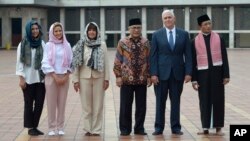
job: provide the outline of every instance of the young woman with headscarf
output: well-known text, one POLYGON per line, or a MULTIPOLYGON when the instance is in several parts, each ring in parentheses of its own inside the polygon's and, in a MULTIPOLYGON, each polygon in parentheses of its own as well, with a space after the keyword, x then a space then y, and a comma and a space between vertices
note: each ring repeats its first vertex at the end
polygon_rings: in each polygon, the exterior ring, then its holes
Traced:
POLYGON ((19 77, 19 85, 23 91, 24 103, 24 127, 28 128, 28 134, 32 136, 43 135, 44 133, 37 129, 42 111, 44 102, 45 95, 44 76, 41 70, 41 64, 43 53, 43 49, 45 45, 44 41, 40 38, 42 37, 41 26, 37 22, 32 20, 26 24, 26 35, 19 44, 17 50, 17 54, 16 73, 19 77))
POLYGON ((51 136, 58 134, 63 135, 65 134, 64 129, 65 113, 65 109, 67 96, 69 85, 69 75, 71 71, 72 53, 71 47, 67 40, 61 23, 55 22, 57 23, 52 24, 49 31, 49 40, 46 44, 42 62, 42 71, 46 74, 45 78, 46 96, 47 100, 48 120, 48 126, 49 130, 48 135, 51 136))
POLYGON ((98 25, 93 22, 89 22, 86 27, 84 34, 84 38, 78 41, 78 43, 74 46, 73 51, 73 62, 72 64, 75 69, 74 70, 72 78, 74 84, 74 88, 76 92, 80 91, 80 96, 81 100, 83 116, 83 129, 86 133, 84 134, 87 136, 100 136, 102 128, 103 114, 104 94, 109 85, 109 67, 107 53, 107 48, 106 43, 101 41, 99 29, 98 25))

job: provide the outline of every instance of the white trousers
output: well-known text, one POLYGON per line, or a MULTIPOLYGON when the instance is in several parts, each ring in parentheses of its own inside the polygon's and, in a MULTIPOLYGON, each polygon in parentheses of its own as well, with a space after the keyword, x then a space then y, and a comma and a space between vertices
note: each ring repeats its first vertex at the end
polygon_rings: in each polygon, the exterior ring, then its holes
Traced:
POLYGON ((104 78, 91 78, 87 79, 80 79, 80 95, 82 107, 83 119, 83 129, 86 133, 87 132, 94 134, 100 134, 102 129, 103 116, 103 112, 104 96, 105 92, 103 88, 104 82, 104 78))

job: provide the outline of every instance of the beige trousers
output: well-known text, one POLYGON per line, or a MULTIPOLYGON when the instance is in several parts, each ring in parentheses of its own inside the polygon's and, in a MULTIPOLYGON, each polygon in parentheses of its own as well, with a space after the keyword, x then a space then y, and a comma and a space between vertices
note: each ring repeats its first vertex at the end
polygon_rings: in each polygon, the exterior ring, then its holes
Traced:
POLYGON ((103 114, 104 94, 105 92, 103 88, 104 78, 91 78, 87 79, 80 79, 80 95, 82 107, 83 119, 83 129, 85 132, 89 132, 93 134, 100 134, 102 129, 103 114))
POLYGON ((46 74, 45 79, 46 96, 47 102, 48 121, 48 125, 49 131, 56 130, 63 130, 64 126, 65 114, 65 109, 67 96, 69 85, 69 80, 65 83, 62 85, 57 85, 52 75, 47 75, 46 74))

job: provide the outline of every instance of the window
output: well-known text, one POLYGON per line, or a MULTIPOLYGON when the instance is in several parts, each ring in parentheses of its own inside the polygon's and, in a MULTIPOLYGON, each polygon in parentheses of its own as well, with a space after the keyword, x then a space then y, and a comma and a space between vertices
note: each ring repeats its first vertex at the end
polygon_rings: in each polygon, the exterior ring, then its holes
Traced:
POLYGON ((214 30, 228 30, 229 28, 229 11, 228 7, 219 7, 215 8, 212 8, 212 26, 214 30))
POLYGON ((204 7, 200 7, 202 8, 190 8, 190 30, 198 30, 198 27, 197 18, 202 15, 206 14, 206 8, 204 7))
POLYGON ((80 38, 80 34, 66 34, 66 37, 72 48, 76 43, 77 43, 80 38))
POLYGON ((112 47, 116 48, 119 41, 121 37, 121 35, 117 33, 118 34, 113 33, 115 34, 106 34, 106 41, 107 47, 112 47))
POLYGON ((85 13, 85 25, 86 23, 85 27, 89 22, 95 22, 101 29, 100 20, 100 9, 98 8, 86 8, 85 13))
POLYGON ((141 12, 142 11, 141 8, 127 8, 126 11, 126 29, 129 25, 129 20, 135 18, 140 18, 140 20, 142 15, 141 12))
POLYGON ((235 29, 238 30, 250 30, 250 18, 249 20, 250 14, 250 7, 236 7, 235 9, 235 13, 234 18, 235 16, 234 22, 235 20, 235 29))
POLYGON ((49 30, 51 25, 55 22, 60 22, 60 9, 58 8, 49 8, 48 10, 48 14, 46 15, 48 15, 47 19, 48 17, 47 28, 49 30))
POLYGON ((79 31, 80 29, 80 9, 76 8, 66 8, 65 11, 65 30, 68 31, 79 31))
POLYGON ((176 8, 175 7, 174 12, 176 19, 176 26, 183 29, 186 27, 184 27, 185 23, 185 9, 183 8, 176 8))
POLYGON ((236 33, 235 36, 235 41, 234 39, 235 47, 236 48, 250 48, 250 43, 249 36, 250 38, 250 33, 236 33))
POLYGON ((120 31, 121 29, 121 12, 120 8, 107 8, 105 12, 105 27, 106 25, 105 30, 108 31, 120 31))
POLYGON ((161 7, 151 7, 153 8, 149 7, 151 8, 147 8, 147 30, 156 30, 162 27, 163 26, 162 17, 163 8, 161 7))
POLYGON ((229 33, 219 33, 220 37, 224 40, 225 44, 225 47, 228 48, 229 46, 229 33))

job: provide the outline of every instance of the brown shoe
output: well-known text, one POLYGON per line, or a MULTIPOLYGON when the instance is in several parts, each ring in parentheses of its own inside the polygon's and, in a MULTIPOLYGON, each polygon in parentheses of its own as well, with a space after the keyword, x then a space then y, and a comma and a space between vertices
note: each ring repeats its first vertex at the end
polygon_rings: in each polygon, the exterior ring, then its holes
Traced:
POLYGON ((90 135, 94 136, 100 136, 100 134, 99 134, 98 134, 95 133, 90 135))

